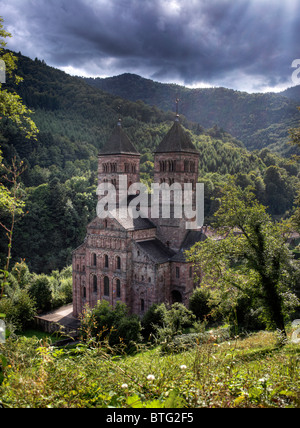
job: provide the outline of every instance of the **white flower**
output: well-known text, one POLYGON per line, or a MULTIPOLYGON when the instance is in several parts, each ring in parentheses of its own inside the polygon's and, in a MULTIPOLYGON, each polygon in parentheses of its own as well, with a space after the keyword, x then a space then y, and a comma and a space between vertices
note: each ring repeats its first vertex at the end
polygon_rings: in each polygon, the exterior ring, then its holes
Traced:
POLYGON ((181 365, 180 368, 182 370, 184 370, 188 367, 185 365, 181 365))
POLYGON ((155 376, 151 374, 150 373, 147 377, 147 380, 154 380, 155 378, 155 376))
POLYGON ((126 389, 128 388, 128 384, 125 383, 121 385, 121 388, 126 389))

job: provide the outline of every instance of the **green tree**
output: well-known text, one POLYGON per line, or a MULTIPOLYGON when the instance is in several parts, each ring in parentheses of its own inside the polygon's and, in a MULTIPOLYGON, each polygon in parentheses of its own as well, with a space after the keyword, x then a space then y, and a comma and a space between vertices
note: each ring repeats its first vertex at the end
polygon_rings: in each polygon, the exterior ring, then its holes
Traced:
POLYGON ((193 293, 189 301, 189 309, 191 310, 198 320, 203 321, 209 316, 212 309, 210 303, 210 291, 206 288, 196 288, 193 293))
POLYGON ((30 326, 36 314, 36 308, 34 299, 29 295, 28 291, 24 289, 25 290, 17 290, 14 294, 12 298, 4 297, 0 300, 0 312, 5 314, 5 321, 8 325, 10 330, 13 328, 18 331, 22 331, 30 326))
MULTIPOLYGON (((13 121, 19 129, 25 132, 27 138, 36 137, 38 130, 30 115, 33 112, 22 103, 21 97, 14 92, 4 89, 3 88, 4 83, 0 83, 0 111, 1 115, 13 121)), ((22 79, 14 73, 17 67, 16 60, 17 62, 17 57, 10 52, 6 52, 4 48, 7 44, 5 40, 7 37, 11 37, 11 34, 4 29, 3 24, 4 19, 0 16, 0 58, 5 64, 5 70, 7 77, 11 78, 15 84, 21 83, 22 79)))
POLYGON ((188 252, 189 260, 200 266, 204 276, 203 283, 214 288, 219 287, 227 296, 236 297, 236 290, 240 291, 246 296, 253 297, 253 292, 260 301, 269 326, 281 330, 285 335, 285 318, 286 296, 290 295, 293 290, 298 272, 297 267, 287 245, 285 231, 282 225, 275 224, 266 212, 265 207, 257 202, 250 188, 243 189, 236 187, 232 182, 224 186, 220 207, 215 216, 220 239, 208 239, 204 242, 198 243, 188 252))
MULTIPOLYGON (((297 192, 295 200, 295 211, 292 219, 294 224, 298 230, 299 232, 300 230, 300 184, 298 184, 297 188, 297 192)), ((296 128, 290 129, 291 143, 300 149, 300 127, 296 128)), ((295 155, 295 157, 299 162, 300 156, 300 155, 295 155)), ((297 108, 300 110, 300 107, 297 108)))
MULTIPOLYGON (((4 173, 2 177, 11 188, 6 187, 4 184, 0 183, 0 211, 1 217, 0 226, 3 230, 7 239, 7 257, 3 269, 0 269, 0 299, 2 298, 8 275, 11 257, 13 234, 16 220, 18 216, 23 214, 24 201, 22 199, 22 193, 20 187, 19 177, 24 172, 22 165, 19 167, 14 159, 11 167, 6 167, 2 164, 2 170, 4 173)), ((1 159, 1 153, 0 155, 0 161, 1 159)))
MULTIPOLYGON (((1 228, 3 229, 8 241, 8 251, 4 268, 1 270, 0 299, 2 298, 7 277, 11 255, 12 242, 14 227, 17 215, 22 213, 23 203, 20 197, 20 185, 18 179, 23 172, 23 168, 22 163, 18 166, 15 158, 11 167, 1 165, 2 181, 6 179, 7 185, 0 183, 0 210, 3 219, 3 212, 9 215, 9 221, 0 223, 1 228)), ((0 112, 1 116, 11 121, 16 125, 18 129, 25 133, 26 138, 36 138, 38 130, 35 124, 29 116, 32 112, 23 104, 21 99, 16 93, 2 88, 4 83, 0 83, 0 112)), ((12 36, 3 28, 3 18, 0 16, 0 60, 4 61, 5 65, 5 72, 8 77, 13 80, 17 85, 22 79, 14 73, 17 67, 16 62, 16 57, 10 52, 6 52, 4 49, 6 45, 5 39, 12 36)), ((2 164, 2 153, 0 149, 0 164, 2 164)))
POLYGON ((125 344, 127 352, 135 348, 134 343, 140 342, 141 338, 141 324, 139 318, 135 315, 130 315, 127 306, 123 303, 117 302, 116 306, 112 307, 105 299, 101 301, 98 301, 94 308, 87 308, 81 319, 81 331, 84 338, 94 337, 97 340, 107 339, 110 346, 125 344))
POLYGON ((52 301, 52 294, 50 280, 46 275, 42 274, 41 275, 37 275, 32 278, 31 283, 28 290, 30 295, 36 302, 37 310, 43 312, 47 311, 51 309, 52 301))

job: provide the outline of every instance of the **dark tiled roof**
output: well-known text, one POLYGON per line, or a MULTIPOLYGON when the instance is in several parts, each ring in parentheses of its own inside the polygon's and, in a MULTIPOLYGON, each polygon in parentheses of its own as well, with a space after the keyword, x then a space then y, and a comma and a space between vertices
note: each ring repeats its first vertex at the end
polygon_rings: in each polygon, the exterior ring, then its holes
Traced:
MULTIPOLYGON (((132 217, 127 211, 127 215, 123 217, 119 215, 118 208, 117 208, 110 211, 110 216, 116 220, 120 225, 122 227, 126 230, 132 230, 151 229, 156 228, 156 226, 150 219, 141 217, 136 218, 132 218, 132 217)), ((107 212, 103 210, 102 209, 103 213, 99 210, 97 214, 98 214, 99 218, 106 218, 107 214, 107 212)))
POLYGON ((169 131, 158 146, 154 153, 177 152, 183 152, 198 153, 197 149, 194 146, 188 134, 184 130, 178 121, 175 121, 173 125, 169 131))
POLYGON ((193 231, 191 230, 187 232, 187 233, 184 240, 178 253, 177 253, 172 257, 172 261, 182 262, 186 262, 186 257, 184 252, 189 249, 196 243, 200 241, 204 241, 206 238, 205 234, 201 231, 193 231))
POLYGON ((168 261, 174 256, 175 252, 166 246, 160 241, 157 239, 152 239, 154 240, 150 240, 137 242, 137 244, 143 251, 149 255, 151 259, 158 263, 163 263, 168 261))
POLYGON ((119 123, 115 129, 110 138, 100 150, 98 155, 119 154, 124 154, 122 153, 140 155, 126 134, 123 130, 121 125, 119 123))
POLYGON ((147 229, 156 228, 156 226, 147 218, 137 217, 139 218, 131 218, 128 214, 126 218, 120 218, 116 215, 115 218, 122 227, 127 230, 136 230, 147 229))

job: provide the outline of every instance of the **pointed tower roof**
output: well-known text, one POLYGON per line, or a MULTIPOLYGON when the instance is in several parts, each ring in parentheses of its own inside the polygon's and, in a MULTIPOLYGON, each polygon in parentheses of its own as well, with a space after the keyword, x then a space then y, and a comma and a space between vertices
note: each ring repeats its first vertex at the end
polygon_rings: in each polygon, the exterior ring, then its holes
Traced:
POLYGON ((121 124, 121 120, 119 120, 117 125, 114 130, 111 136, 108 140, 100 150, 99 155, 122 154, 129 154, 140 155, 126 134, 123 130, 121 124))
POLYGON ((169 131, 158 146, 155 151, 155 153, 178 152, 186 152, 199 154, 199 153, 193 144, 188 134, 184 130, 179 122, 178 115, 173 125, 169 131))

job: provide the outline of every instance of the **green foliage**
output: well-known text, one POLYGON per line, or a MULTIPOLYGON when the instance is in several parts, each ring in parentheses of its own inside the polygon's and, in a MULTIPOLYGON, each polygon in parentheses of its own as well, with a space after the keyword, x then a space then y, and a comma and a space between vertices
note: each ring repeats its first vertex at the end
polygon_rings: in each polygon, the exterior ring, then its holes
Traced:
POLYGON ((106 300, 96 302, 98 303, 91 309, 87 307, 84 312, 81 318, 81 325, 80 329, 82 335, 85 340, 89 340, 93 339, 103 341, 107 340, 109 346, 124 345, 127 352, 134 350, 136 345, 141 339, 141 326, 139 318, 135 315, 129 315, 128 309, 124 303, 117 302, 115 307, 110 306, 106 300))
POLYGON ((176 302, 168 308, 164 303, 157 305, 156 304, 152 305, 142 319, 143 333, 144 337, 147 340, 155 341, 156 343, 161 345, 161 351, 165 353, 174 351, 173 342, 176 335, 180 335, 187 328, 192 326, 196 318, 194 314, 182 304, 176 302))
POLYGON ((142 334, 145 340, 148 341, 153 340, 154 336, 155 333, 158 327, 162 327, 163 325, 164 320, 164 316, 166 309, 165 305, 153 304, 144 315, 141 321, 142 329, 142 334))
POLYGON ((209 315, 211 311, 210 299, 211 295, 210 291, 208 289, 202 288, 197 288, 193 293, 189 300, 189 308, 193 313, 196 316, 197 320, 203 321, 206 320, 209 315))
MULTIPOLYGON (((3 89, 3 83, 0 83, 0 111, 3 116, 17 125, 18 129, 24 132, 26 138, 30 138, 35 137, 38 132, 38 130, 35 124, 30 117, 33 112, 24 105, 20 96, 15 92, 3 89)), ((8 78, 12 79, 15 85, 18 85, 22 79, 20 76, 15 75, 17 57, 10 52, 6 52, 4 49, 7 43, 5 41, 6 37, 11 37, 10 33, 4 30, 2 17, 0 17, 0 59, 4 61, 5 65, 5 70, 8 78)))
POLYGON ((293 127, 299 119, 297 108, 299 97, 296 101, 286 94, 277 94, 273 93, 259 94, 253 94, 221 88, 190 89, 177 85, 160 83, 131 74, 125 74, 107 79, 95 78, 83 78, 87 83, 94 87, 133 101, 142 100, 150 106, 155 106, 165 111, 174 111, 176 98, 180 99, 179 110, 187 119, 196 123, 195 133, 201 134, 204 128, 211 128, 211 135, 215 138, 219 138, 222 128, 243 142, 246 147, 251 150, 264 148, 268 146, 271 150, 283 153, 293 152, 288 144, 289 136, 289 128, 293 127), (218 129, 214 128, 217 123, 218 129))
POLYGON ((71 266, 67 267, 61 271, 52 271, 50 275, 41 274, 39 275, 30 273, 29 269, 25 262, 16 262, 7 278, 7 284, 5 290, 5 296, 0 302, 0 313, 3 313, 11 331, 17 330, 22 331, 31 325, 34 317, 37 313, 46 312, 72 302, 72 271, 71 266))
POLYGON ((226 302, 230 305, 232 310, 235 314, 236 307, 242 296, 248 298, 248 303, 259 301, 263 311, 264 322, 267 322, 269 327, 276 328, 284 331, 284 318, 290 311, 286 304, 286 295, 296 293, 296 285, 299 274, 299 268, 290 253, 286 241, 288 233, 284 226, 273 222, 263 206, 257 202, 250 188, 243 190, 231 184, 224 186, 224 192, 219 209, 216 214, 218 232, 223 239, 208 239, 202 243, 197 243, 189 253, 189 260, 200 266, 204 275, 203 284, 211 287, 216 288, 219 302, 217 306, 227 313, 226 302))
POLYGON ((4 345, 0 345, 1 352, 0 363, 0 402, 3 407, 20 408, 109 408, 110 410, 118 408, 185 408, 185 410, 199 408, 238 408, 291 408, 299 407, 299 372, 300 368, 299 351, 296 344, 289 343, 285 347, 277 348, 275 334, 263 332, 248 336, 243 339, 236 338, 218 342, 217 334, 210 332, 206 339, 183 353, 162 355, 158 349, 146 349, 138 354, 119 356, 112 352, 105 352, 102 342, 89 347, 82 344, 74 346, 73 349, 58 348, 45 339, 19 337, 18 339, 9 338, 4 345))
POLYGON ((62 269, 71 262, 71 251, 83 241, 86 231, 86 225, 94 217, 96 204, 95 186, 91 186, 88 179, 83 177, 74 177, 63 184, 59 183, 56 179, 37 187, 28 189, 25 202, 28 213, 21 223, 16 226, 15 233, 15 250, 13 254, 27 259, 31 270, 38 272, 45 272, 49 274, 52 270, 62 269))
POLYGON ((30 295, 35 302, 38 308, 42 312, 48 312, 51 308, 52 295, 50 279, 44 274, 40 275, 34 275, 30 282, 28 290, 30 295))
POLYGON ((13 297, 3 297, 0 301, 0 312, 5 314, 5 321, 8 327, 12 330, 22 331, 31 325, 36 314, 36 307, 35 302, 29 294, 27 290, 16 290, 13 297))

